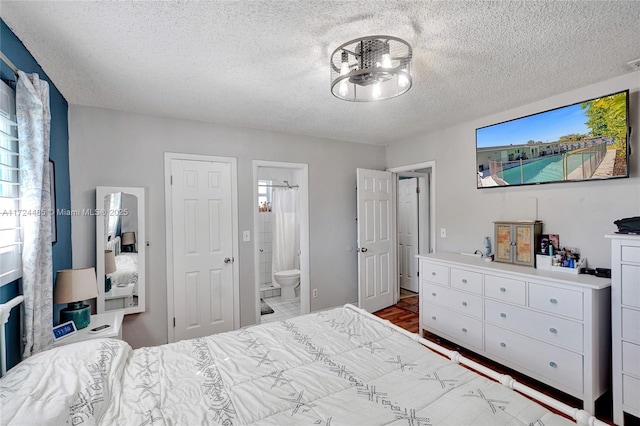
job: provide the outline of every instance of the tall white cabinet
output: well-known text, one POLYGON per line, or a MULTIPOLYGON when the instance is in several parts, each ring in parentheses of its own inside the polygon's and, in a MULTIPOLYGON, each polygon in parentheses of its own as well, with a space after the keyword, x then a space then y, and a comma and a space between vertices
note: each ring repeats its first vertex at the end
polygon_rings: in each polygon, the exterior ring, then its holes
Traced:
POLYGON ((623 425, 624 411, 640 418, 640 236, 616 234, 607 236, 611 241, 612 247, 611 251, 612 257, 611 267, 612 271, 612 365, 613 407, 614 423, 623 425))
POLYGON ((501 263, 489 262, 473 257, 448 253, 435 253, 420 256, 420 333, 426 330, 583 400, 585 410, 594 414, 595 401, 608 389, 611 351, 610 280, 587 275, 575 275, 501 263))

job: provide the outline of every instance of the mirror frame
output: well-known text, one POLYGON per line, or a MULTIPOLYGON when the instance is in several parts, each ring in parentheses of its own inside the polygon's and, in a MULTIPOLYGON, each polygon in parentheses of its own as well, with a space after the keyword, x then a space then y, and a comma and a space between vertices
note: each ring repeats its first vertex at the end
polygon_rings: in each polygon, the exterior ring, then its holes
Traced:
MULTIPOLYGON (((138 302, 137 306, 129 307, 124 308, 124 313, 129 314, 143 312, 145 311, 146 292, 146 266, 145 199, 145 189, 140 187, 96 187, 96 274, 98 278, 98 283, 103 282, 100 278, 105 276, 105 269, 104 252, 106 245, 104 232, 106 215, 101 212, 104 210, 104 200, 106 196, 112 193, 120 192, 133 195, 137 197, 138 220, 137 240, 138 244, 138 302)), ((98 313, 105 313, 104 285, 98 285, 98 294, 96 307, 98 313)))

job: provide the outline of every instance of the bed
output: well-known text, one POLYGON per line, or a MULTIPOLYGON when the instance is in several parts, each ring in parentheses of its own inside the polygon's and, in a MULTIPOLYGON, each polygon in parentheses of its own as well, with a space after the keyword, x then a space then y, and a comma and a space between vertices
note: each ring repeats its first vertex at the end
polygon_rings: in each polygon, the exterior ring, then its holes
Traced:
MULTIPOLYGON (((0 379, 1 424, 51 424, 140 425, 163 424, 186 425, 204 424, 243 425, 468 425, 570 425, 575 423, 511 389, 516 384, 506 376, 499 376, 502 384, 474 372, 420 344, 417 340, 447 350, 350 305, 340 308, 309 314, 278 323, 270 323, 206 337, 133 350, 126 342, 109 339, 96 339, 60 347, 36 355, 20 363, 0 379)), ((585 424, 603 424, 587 413, 549 399, 553 407, 585 424)), ((469 361, 454 353, 450 353, 456 361, 469 361)))
POLYGON ((109 274, 111 279, 112 285, 118 286, 116 285, 125 286, 131 284, 136 284, 133 295, 137 295, 138 269, 138 253, 128 252, 122 252, 120 238, 119 236, 107 242, 106 250, 113 250, 115 257, 116 271, 109 274))
POLYGON ((138 282, 138 253, 133 253, 123 252, 116 256, 115 257, 116 266, 117 270, 110 274, 112 281, 112 285, 126 285, 138 282))

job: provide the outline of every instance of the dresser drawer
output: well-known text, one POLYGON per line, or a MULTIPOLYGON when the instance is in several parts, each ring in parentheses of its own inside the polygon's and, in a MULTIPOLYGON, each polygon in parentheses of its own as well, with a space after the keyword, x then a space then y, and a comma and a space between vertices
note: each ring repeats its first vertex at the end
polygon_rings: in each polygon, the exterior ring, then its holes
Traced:
POLYGON ((636 246, 629 246, 621 245, 621 260, 624 262, 635 262, 640 263, 640 247, 636 246))
POLYGON ((449 286, 449 268, 445 266, 434 264, 429 262, 421 261, 420 268, 420 278, 423 280, 427 280, 442 285, 449 286))
POLYGON ((622 308, 622 338, 636 343, 640 344, 640 311, 631 310, 631 309, 622 308))
POLYGON ((622 341, 622 369, 624 372, 632 374, 640 377, 640 345, 622 341))
POLYGON ((624 405, 631 407, 636 410, 640 410, 640 380, 636 378, 623 374, 622 384, 623 390, 623 395, 622 397, 624 405))
POLYGON ((477 349, 482 350, 483 334, 483 329, 481 320, 476 319, 456 313, 445 308, 427 302, 423 302, 421 308, 423 311, 423 326, 429 330, 437 334, 442 334, 445 338, 450 337, 459 342, 470 346, 477 349))
POLYGON ((551 381, 562 385, 580 393, 583 391, 583 359, 581 355, 536 340, 486 323, 485 328, 486 337, 485 342, 485 351, 502 359, 507 360, 519 365, 528 370, 543 376, 551 381))
POLYGON ((423 283, 423 291, 421 295, 423 301, 440 305, 461 313, 466 314, 481 319, 482 317, 482 298, 478 296, 427 283, 423 283))
POLYGON ((487 299, 485 301, 485 318, 487 321, 505 328, 517 331, 542 340, 546 342, 560 346, 579 352, 583 352, 583 327, 582 323, 537 312, 516 306, 510 305, 487 299))
POLYGON ((539 284, 529 283, 529 306, 533 308, 559 315, 565 316, 581 320, 583 319, 583 301, 581 292, 563 289, 539 284))
POLYGON ((455 288, 475 293, 475 294, 482 295, 483 289, 483 277, 481 273, 474 272, 455 268, 451 268, 451 286, 455 288))
POLYGON ((621 265, 622 289, 622 304, 629 306, 640 307, 640 266, 630 265, 621 265))
POLYGON ((485 296, 497 299, 503 301, 525 305, 526 300, 525 283, 524 281, 489 275, 485 275, 485 296))

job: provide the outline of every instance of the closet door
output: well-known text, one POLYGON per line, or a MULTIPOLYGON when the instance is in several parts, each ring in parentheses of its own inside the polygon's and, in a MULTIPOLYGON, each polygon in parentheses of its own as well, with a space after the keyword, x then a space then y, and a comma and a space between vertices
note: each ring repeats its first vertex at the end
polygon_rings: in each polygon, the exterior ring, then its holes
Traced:
POLYGON ((226 162, 180 160, 173 159, 171 163, 172 182, 171 187, 173 254, 171 261, 173 266, 173 299, 169 299, 169 303, 173 303, 175 341, 205 336, 234 329, 235 308, 234 269, 234 249, 232 179, 232 166, 226 162))
POLYGON ((409 178, 398 180, 398 203, 397 207, 398 215, 398 241, 399 273, 400 287, 418 294, 419 290, 418 265, 419 239, 418 196, 418 178, 409 178))

